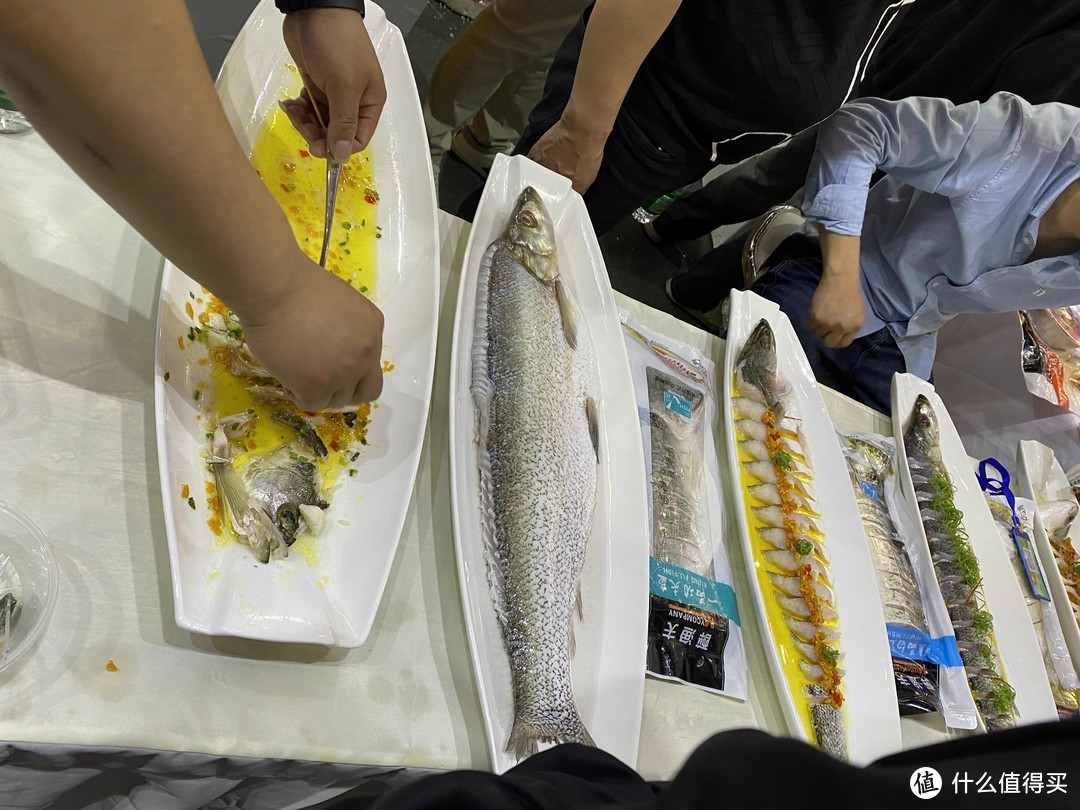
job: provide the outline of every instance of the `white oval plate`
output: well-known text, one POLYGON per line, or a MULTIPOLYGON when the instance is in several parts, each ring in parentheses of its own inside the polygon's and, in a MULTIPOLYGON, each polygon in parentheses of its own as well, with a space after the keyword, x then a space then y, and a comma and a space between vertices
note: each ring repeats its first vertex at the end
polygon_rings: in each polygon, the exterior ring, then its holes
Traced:
POLYGON ((561 274, 581 316, 581 326, 592 342, 600 420, 600 464, 596 507, 584 565, 580 576, 584 619, 575 621, 576 653, 572 663, 573 693, 582 718, 597 745, 631 766, 636 766, 644 688, 648 601, 648 533, 645 474, 635 399, 618 313, 603 258, 584 204, 568 180, 522 157, 498 157, 490 172, 474 221, 462 268, 451 361, 450 434, 451 488, 458 568, 467 629, 493 769, 501 773, 517 762, 505 749, 512 723, 513 709, 509 665, 488 584, 481 523, 475 408, 470 390, 478 269, 486 249, 503 233, 521 189, 531 184, 540 194, 553 220, 561 274))
MULTIPOLYGON (((918 395, 923 394, 929 399, 938 421, 942 459, 955 489, 954 503, 961 512, 971 547, 979 561, 987 608, 994 618, 994 632, 1001 656, 1005 678, 1016 692, 1016 706, 1019 724, 1027 724, 1058 719, 1037 638, 1011 563, 1005 550, 989 507, 976 478, 973 465, 945 406, 932 385, 912 374, 895 374, 892 383, 893 426, 898 458, 907 459, 903 434, 918 395)), ((910 506, 917 503, 907 463, 898 463, 903 497, 910 506)), ((927 542, 922 523, 917 521, 923 544, 927 542)), ((980 716, 979 727, 984 727, 980 716)))
MULTIPOLYGON (((209 379, 207 366, 197 366, 199 343, 181 351, 176 340, 191 324, 184 310, 190 292, 201 295, 201 287, 168 262, 165 266, 158 315, 155 396, 159 465, 177 624, 193 632, 347 647, 359 646, 369 634, 392 563, 411 496, 427 419, 434 363, 438 301, 438 227, 430 158, 413 74, 401 35, 377 5, 368 2, 366 22, 385 74, 388 100, 370 150, 380 194, 378 268, 373 298, 385 314, 384 358, 394 363, 372 419, 356 477, 342 477, 320 534, 310 542, 318 548, 318 560, 313 566, 298 554, 260 566, 247 548, 235 543, 220 549, 209 529, 204 484, 211 480, 202 455, 206 430, 191 395, 196 383, 209 379), (198 509, 193 510, 178 496, 182 485, 188 484, 198 509)), ((266 0, 254 11, 229 52, 218 80, 218 94, 242 146, 249 152, 262 121, 286 88, 298 90, 298 76, 284 67, 290 60, 282 40, 280 13, 266 0)))
POLYGON ((839 645, 844 654, 844 690, 848 722, 849 760, 860 765, 902 748, 897 699, 884 618, 872 560, 842 451, 812 370, 787 317, 777 305, 751 292, 732 292, 724 365, 724 423, 728 470, 735 499, 734 509, 755 608, 765 637, 764 645, 776 690, 792 737, 808 739, 785 678, 756 574, 757 564, 749 535, 738 456, 732 404, 734 366, 739 351, 758 322, 766 318, 775 333, 778 371, 790 382, 813 464, 813 481, 822 517, 818 520, 831 556, 830 570, 834 581, 841 637, 839 645))
MULTIPOLYGON (((1063 469, 1050 448, 1036 441, 1022 440, 1018 446, 1018 472, 1020 495, 1034 501, 1039 508, 1048 501, 1076 500, 1063 469)), ((1036 546, 1042 568, 1050 587, 1053 600, 1074 665, 1080 670, 1080 628, 1073 611, 1038 507, 1033 521, 1036 546)), ((1076 534, 1080 531, 1080 516, 1074 522, 1069 536, 1072 540, 1074 549, 1079 548, 1076 534)))

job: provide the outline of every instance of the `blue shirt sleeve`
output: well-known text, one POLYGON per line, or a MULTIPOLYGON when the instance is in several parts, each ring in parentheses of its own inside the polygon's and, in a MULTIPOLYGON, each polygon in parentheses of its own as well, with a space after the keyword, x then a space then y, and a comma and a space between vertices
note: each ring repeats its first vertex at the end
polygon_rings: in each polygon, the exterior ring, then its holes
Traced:
POLYGON ((940 98, 913 97, 895 101, 869 98, 847 103, 821 125, 816 150, 808 173, 802 209, 804 215, 835 233, 860 236, 870 180, 876 169, 888 172, 893 178, 926 192, 957 198, 978 190, 1013 159, 1022 141, 1031 106, 1015 95, 999 92, 986 101, 958 105, 940 98))

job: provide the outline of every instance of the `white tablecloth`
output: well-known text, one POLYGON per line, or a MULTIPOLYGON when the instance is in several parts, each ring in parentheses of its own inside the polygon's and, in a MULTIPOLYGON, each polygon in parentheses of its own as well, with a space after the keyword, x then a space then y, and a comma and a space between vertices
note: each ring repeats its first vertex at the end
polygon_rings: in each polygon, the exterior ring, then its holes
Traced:
MULTIPOLYGON (((0 498, 33 517, 53 543, 60 564, 60 593, 48 631, 34 654, 0 677, 0 774, 0 807, 38 807, 55 795, 77 796, 106 772, 139 801, 111 806, 168 808, 203 806, 209 794, 243 796, 246 808, 300 806, 370 776, 373 770, 316 763, 424 769, 486 768, 488 758, 468 652, 455 567, 449 496, 447 400, 450 337, 467 223, 441 214, 442 290, 439 354, 428 430, 409 514, 378 617, 367 644, 356 650, 281 645, 193 635, 175 626, 155 443, 152 377, 161 256, 82 184, 37 135, 0 138, 0 498), (277 773, 289 790, 272 796, 265 780, 277 773), (203 797, 188 802, 180 787, 203 797), (153 756, 153 751, 193 753, 153 756)), ((784 733, 752 610, 744 610, 752 677, 749 703, 740 703, 671 683, 647 681, 638 769, 648 778, 670 778, 697 743, 724 727, 753 726, 784 733)), ((721 359, 722 341, 676 319, 618 296, 640 321, 721 359)), ((839 426, 887 432, 888 420, 836 395, 826 400, 839 426)), ((905 746, 943 739, 939 720, 903 721, 905 746)), ((738 598, 750 604, 737 544, 731 544, 738 598)))

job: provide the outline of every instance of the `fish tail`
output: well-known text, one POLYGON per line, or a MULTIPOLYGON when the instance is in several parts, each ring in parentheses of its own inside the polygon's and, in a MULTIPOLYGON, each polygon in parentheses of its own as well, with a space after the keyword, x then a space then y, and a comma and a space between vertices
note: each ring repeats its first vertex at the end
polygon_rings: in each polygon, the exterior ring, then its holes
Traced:
POLYGON ((506 747, 506 751, 521 759, 537 752, 539 742, 561 743, 572 742, 595 747, 595 743, 581 719, 575 706, 570 706, 568 714, 560 718, 557 723, 553 722, 536 723, 515 714, 514 720, 506 747))

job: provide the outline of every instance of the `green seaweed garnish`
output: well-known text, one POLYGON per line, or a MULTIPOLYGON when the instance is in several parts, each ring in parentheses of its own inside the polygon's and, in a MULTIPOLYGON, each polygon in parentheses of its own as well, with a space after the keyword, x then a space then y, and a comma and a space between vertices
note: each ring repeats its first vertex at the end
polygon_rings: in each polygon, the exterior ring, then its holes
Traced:
POLYGON ((195 501, 193 497, 189 497, 187 501, 188 504, 191 509, 195 510, 196 506, 195 501))
POLYGON ((992 707, 999 713, 1004 714, 1010 713, 1013 709, 1016 694, 1014 690, 1003 678, 995 681, 990 690, 990 699, 992 707))
POLYGON ((821 653, 832 666, 837 666, 839 662, 840 651, 836 648, 825 645, 821 648, 821 653))
POLYGON ((977 608, 973 610, 971 619, 973 628, 982 636, 989 636, 993 628, 993 623, 992 614, 985 610, 977 608))
POLYGON ((809 555, 813 550, 813 546, 812 542, 804 538, 795 543, 794 548, 795 553, 800 557, 809 555))
POLYGON ((1073 576, 1080 577, 1080 560, 1078 560, 1073 563, 1072 569, 1073 567, 1073 576))
POLYGON ((791 468, 792 460, 792 456, 784 450, 778 450, 773 459, 775 465, 784 469, 787 470, 791 468))

